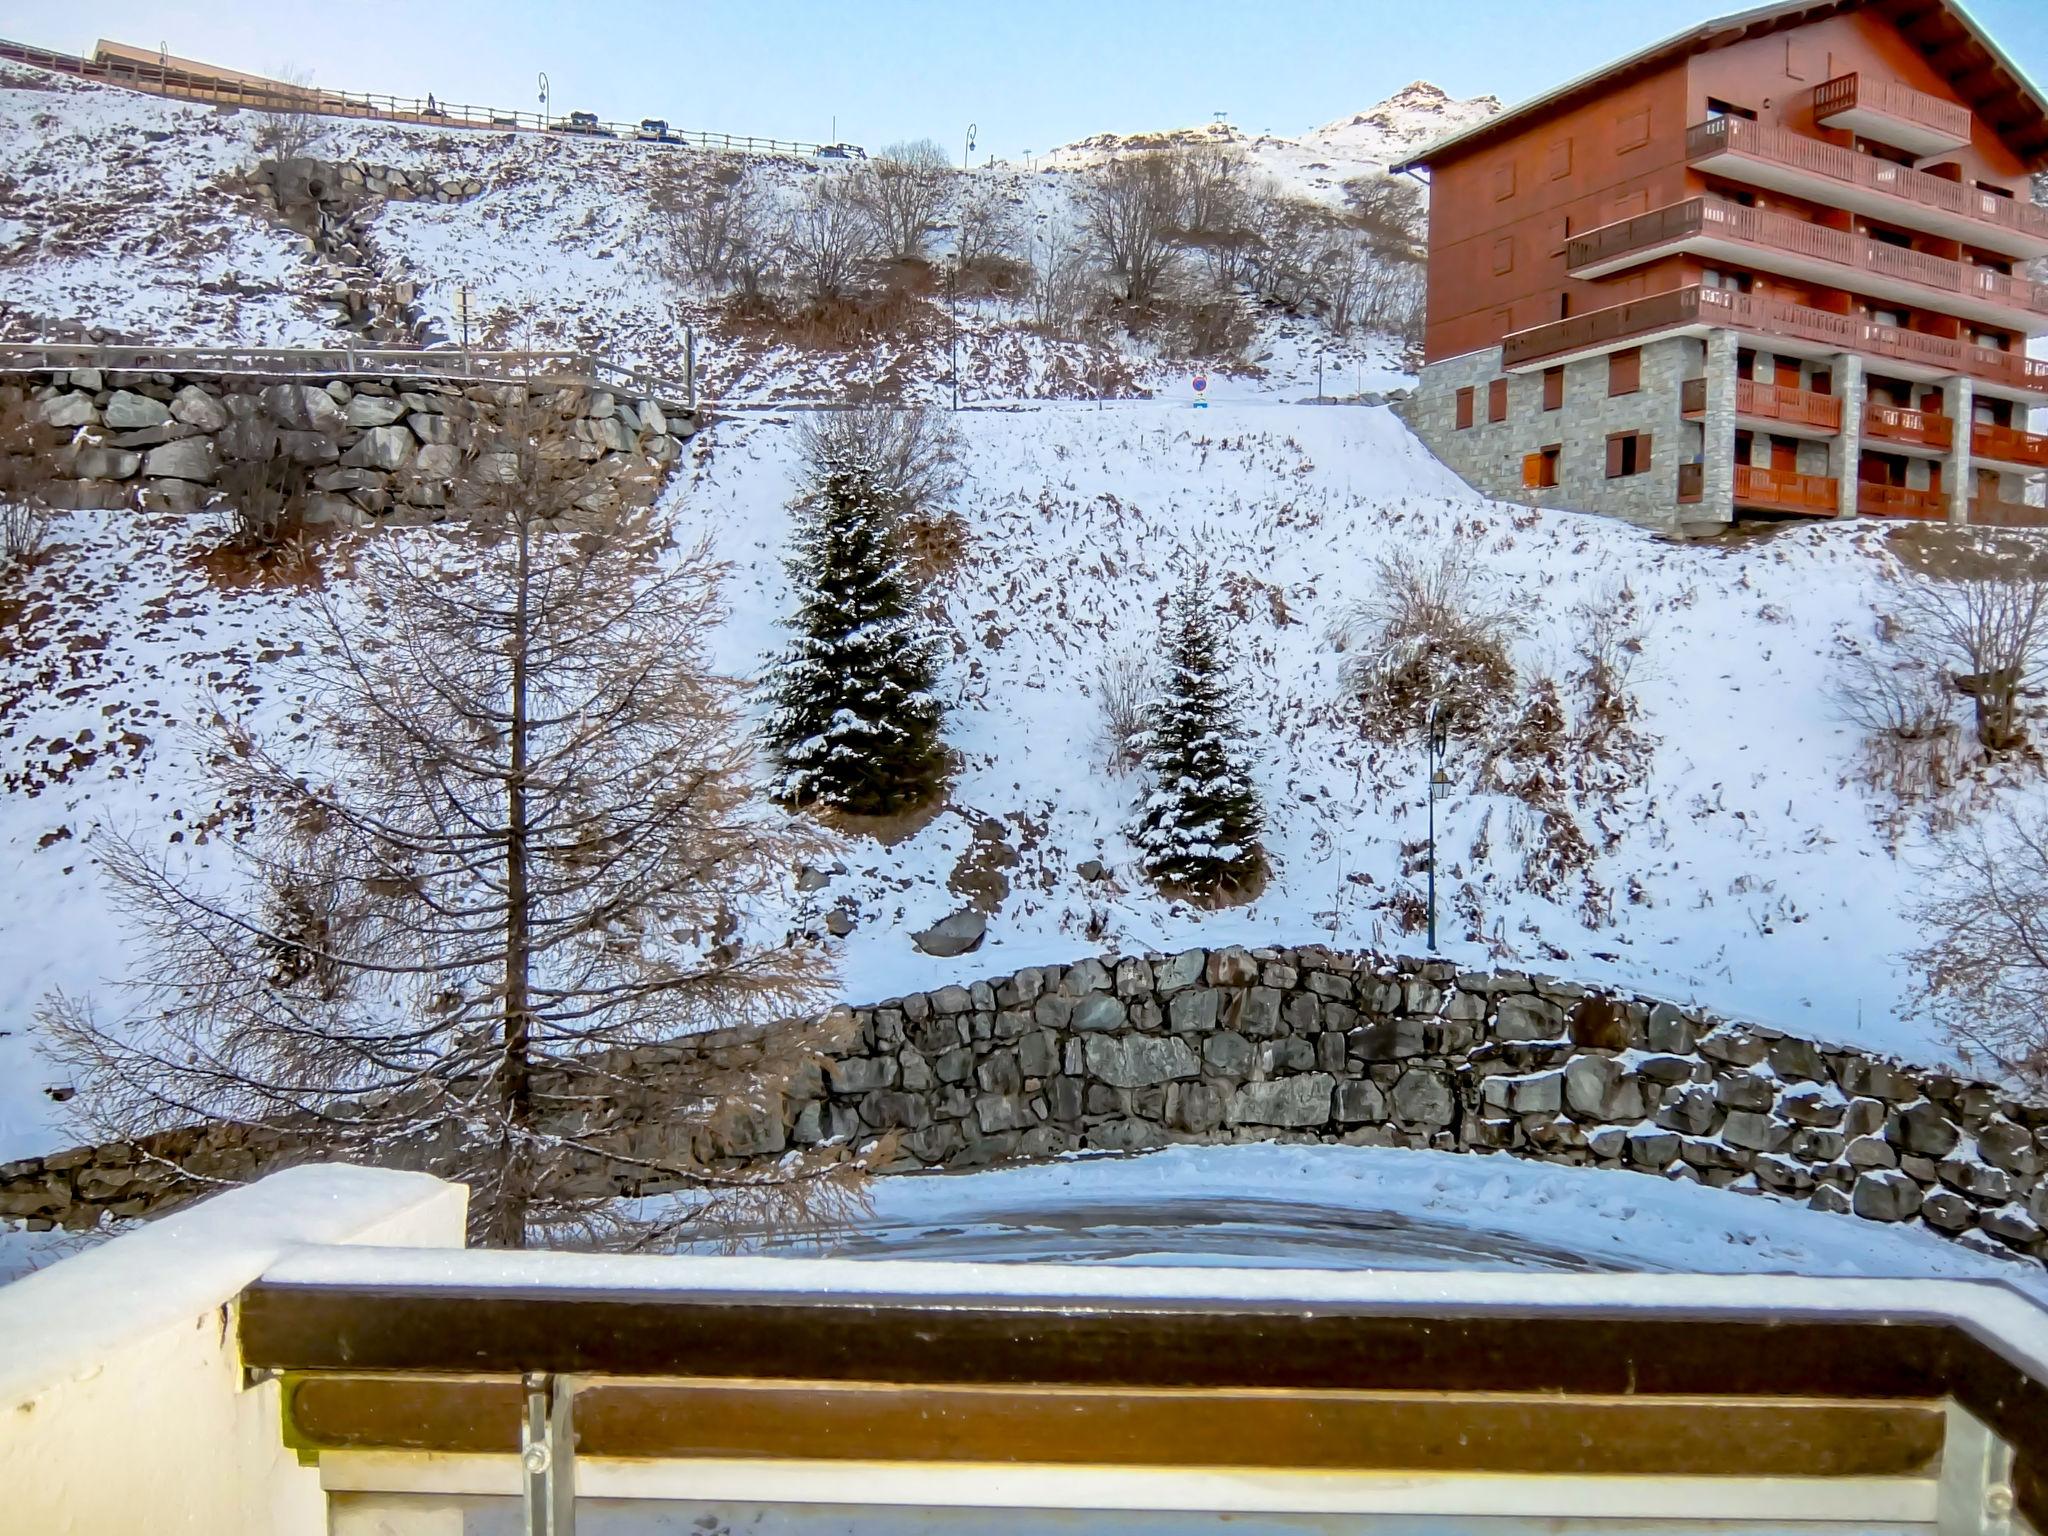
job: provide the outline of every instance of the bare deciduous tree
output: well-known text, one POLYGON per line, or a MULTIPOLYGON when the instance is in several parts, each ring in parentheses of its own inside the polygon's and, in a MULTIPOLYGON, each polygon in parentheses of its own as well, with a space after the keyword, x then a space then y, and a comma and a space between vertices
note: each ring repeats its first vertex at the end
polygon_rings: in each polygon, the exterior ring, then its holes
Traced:
POLYGON ((709 177, 691 178, 665 188, 653 214, 658 264, 666 276, 689 290, 714 293, 735 290, 751 296, 763 290, 771 274, 773 200, 762 165, 749 161, 735 164, 721 163, 709 177))
POLYGON ((314 110, 319 99, 310 70, 289 68, 279 72, 261 107, 254 109, 253 146, 263 158, 287 160, 309 157, 326 137, 326 121, 314 110))
POLYGON ((861 205, 858 188, 849 178, 827 175, 814 181, 801 205, 789 214, 782 232, 784 267, 803 297, 818 303, 841 299, 853 294, 880 253, 872 224, 861 205))
POLYGON ((1946 667, 1958 689, 1974 701, 1978 742, 1988 752, 2005 752, 2026 740, 2019 702, 2048 666, 2048 578, 2035 569, 2007 568, 1948 580, 1919 580, 1906 585, 1901 594, 1898 617, 1903 627, 1902 643, 1946 667))
POLYGON ((1031 273, 1028 300, 1031 324, 1044 335, 1073 339, 1090 309, 1095 293, 1095 280, 1082 233, 1061 223, 1041 228, 1030 242, 1031 273))
POLYGON ((1923 937, 1908 958, 1918 974, 1917 1000, 1963 1047, 1986 1054, 2002 1069, 2036 1089, 2048 1087, 2048 820, 2008 810, 1965 824, 1935 840, 1933 861, 1924 872, 1920 899, 1910 912, 1923 937))
POLYGON ((922 259, 929 236, 945 206, 953 173, 946 152, 930 139, 890 145, 849 176, 859 205, 873 225, 876 241, 884 254, 899 259, 922 259))
MULTIPOLYGON (((574 527, 566 478, 581 469, 561 422, 535 405, 513 412, 472 458, 465 525, 361 541, 350 597, 324 590, 311 596, 310 737, 324 755, 311 761, 223 720, 205 743, 213 789, 253 817, 227 878, 194 872, 161 849, 116 836, 102 848, 117 901, 136 919, 148 958, 133 981, 138 1005, 106 1021, 77 999, 52 998, 42 1014, 100 1129, 129 1136, 196 1117, 312 1126, 340 1157, 420 1162, 470 1183, 477 1236, 505 1246, 600 1203, 587 1178, 592 1163, 638 1181, 762 1198, 764 1182, 710 1172, 690 1154, 689 1127, 708 1124, 727 1092, 696 1084, 662 1103, 661 1154, 642 1157, 597 1134, 635 1091, 627 1051, 705 1028, 786 1017, 817 999, 820 962, 782 928, 787 879, 812 840, 759 802, 732 688, 705 664, 720 571, 704 552, 666 549, 664 535, 574 527)), ((775 1177, 811 1189, 831 1176, 815 1165, 775 1177)), ((790 1071, 808 1048, 792 1036, 790 1071)))
POLYGON ((33 563, 46 546, 51 519, 50 495, 55 459, 64 433, 43 423, 34 404, 21 389, 9 387, 0 393, 0 573, 33 563))
POLYGON ((1515 674, 1509 644, 1521 628, 1514 616, 1488 603, 1474 584, 1472 558, 1455 545, 1446 545, 1432 557, 1403 549, 1377 558, 1375 589, 1343 613, 1332 630, 1332 642, 1347 652, 1341 678, 1360 701, 1366 732, 1382 739, 1398 739, 1422 731, 1430 704, 1438 706, 1451 730, 1470 735, 1512 705, 1515 674))
POLYGON ((1177 155, 1164 151, 1115 156, 1087 172, 1080 183, 1078 202, 1084 226, 1109 272, 1117 279, 1124 299, 1141 304, 1156 298, 1177 260, 1176 244, 1185 220, 1185 185, 1177 155))
POLYGON ((1350 222, 1369 239, 1377 253, 1388 258, 1412 260, 1420 256, 1425 219, 1421 193, 1414 183, 1402 178, 1378 175, 1355 178, 1344 185, 1345 199, 1350 222))
POLYGON ((822 481, 834 468, 854 463, 863 467, 874 490, 882 496, 894 516, 917 518, 942 511, 963 481, 958 465, 959 436, 946 412, 919 405, 899 407, 878 405, 807 413, 800 422, 796 436, 811 481, 822 481))
POLYGON ((963 269, 971 270, 1013 261, 1022 242, 1017 204, 1000 184, 987 178, 963 177, 954 203, 955 257, 963 269))
POLYGON ((1128 773, 1142 764, 1144 756, 1142 735, 1158 690, 1149 659, 1144 653, 1128 649, 1107 657, 1098 667, 1095 680, 1096 696, 1101 718, 1101 748, 1107 768, 1114 774, 1128 773))

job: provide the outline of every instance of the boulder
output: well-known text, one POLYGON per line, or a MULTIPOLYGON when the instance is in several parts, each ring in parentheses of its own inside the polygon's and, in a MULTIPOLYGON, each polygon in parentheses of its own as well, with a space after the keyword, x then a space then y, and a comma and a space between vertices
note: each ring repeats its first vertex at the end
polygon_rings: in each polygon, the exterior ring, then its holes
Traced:
POLYGON ((170 409, 163 402, 126 390, 115 390, 102 413, 106 426, 116 430, 130 430, 158 426, 172 419, 170 409))
POLYGON ((413 463, 414 472, 421 477, 444 480, 452 479, 459 473, 461 462, 459 450, 452 446, 441 444, 429 444, 420 449, 413 463))
POLYGON ((59 428, 73 428, 96 423, 100 416, 91 395, 79 393, 64 393, 51 396, 40 403, 37 409, 38 418, 46 425, 59 428))
POLYGON ((264 388, 259 394, 265 410, 274 422, 285 428, 338 435, 347 425, 343 409, 324 388, 310 385, 281 384, 264 388))
POLYGON ((2029 1177, 2040 1171, 2042 1164, 2041 1155, 2030 1134, 2025 1128, 2003 1119, 1995 1119, 1984 1125, 1976 1134, 1978 1153, 1984 1161, 2013 1175, 2029 1177))
POLYGON ((1433 1128, 1449 1126, 1455 1115, 1455 1098, 1449 1078, 1444 1073, 1419 1066, 1410 1066, 1395 1082, 1391 1095, 1391 1107, 1394 1118, 1405 1124, 1433 1128))
POLYGON ((1199 1076, 1200 1065, 1184 1038, 1172 1036, 1102 1036, 1091 1037, 1086 1043, 1085 1060, 1089 1074, 1115 1088, 1139 1088, 1199 1076))
POLYGON ((99 368, 73 369, 69 375, 69 382, 74 389, 95 393, 103 387, 103 374, 99 368))
POLYGON ((2026 1210, 2015 1203, 1982 1212, 1978 1220, 1982 1229, 2013 1247, 2030 1248, 2042 1239, 2043 1227, 2032 1219, 2026 1210))
POLYGON ((402 469, 412 462, 418 447, 413 435, 402 426, 388 425, 364 430, 359 440, 340 456, 344 466, 393 471, 402 469))
POLYGON ((1917 1183, 1897 1171, 1871 1171, 1860 1174, 1851 1190, 1851 1205, 1855 1215, 1868 1219, 1887 1222, 1905 1221, 1918 1213, 1923 1202, 1923 1194, 1917 1183))
POLYGON ((1922 1099, 1895 1111, 1887 1119, 1885 1137, 1902 1151, 1932 1158, 1942 1158, 1955 1149, 1960 1138, 1959 1130, 1933 1102, 1922 1099))
POLYGON ((1581 1055, 1573 1059, 1565 1068, 1565 1105, 1576 1117, 1599 1121, 1635 1121, 1642 1117, 1645 1107, 1640 1087, 1613 1058, 1596 1055, 1581 1055))
POLYGON ((1660 1169, 1668 1167, 1680 1155, 1681 1137, 1670 1132, 1638 1128, 1629 1132, 1626 1141, 1627 1158, 1632 1165, 1643 1168, 1660 1169))
POLYGON ((1089 992, 1075 1003, 1070 1019, 1070 1026, 1077 1031, 1102 1033, 1122 1029, 1128 1021, 1126 1005, 1114 996, 1104 992, 1089 992))
POLYGON ((349 402, 344 415, 347 425, 353 428, 364 429, 391 425, 405 414, 404 406, 397 400, 357 394, 349 402))
POLYGON ((217 475, 218 467, 213 441, 204 437, 194 437, 164 444, 148 451, 143 463, 143 472, 150 477, 174 479, 202 484, 211 484, 217 475))
POLYGON ((659 405, 654 400, 650 399, 641 404, 639 409, 640 425, 644 431, 659 435, 669 432, 668 422, 659 405))
POLYGON ((1564 1009, 1531 994, 1505 997, 1498 1006, 1494 1032, 1497 1039, 1508 1042, 1548 1041, 1565 1038, 1569 1034, 1564 1009))
POLYGON ((1659 1003, 1650 1009, 1646 1027, 1646 1036, 1649 1049, 1654 1052, 1676 1054, 1690 1054, 1696 1048, 1697 1033, 1692 1021, 1676 1007, 1668 1003, 1659 1003))
POLYGON ((1755 1111, 1739 1109, 1728 1112, 1722 1131, 1722 1137, 1731 1146, 1761 1153, 1776 1153, 1789 1142, 1796 1129, 1792 1124, 1755 1111))
POLYGON ((452 445, 454 438, 454 424, 444 415, 419 412, 408 416, 406 423, 420 443, 432 445, 452 445))
POLYGON ((228 414, 221 401, 198 386, 188 384, 177 392, 170 405, 170 412, 177 420, 207 432, 216 432, 227 424, 228 414))
POLYGON ((142 462, 142 455, 136 452, 103 447, 86 447, 76 451, 72 461, 72 474, 81 479, 104 480, 123 480, 135 475, 142 462))
POLYGON ((277 453, 297 463, 319 465, 332 464, 341 456, 335 437, 320 432, 296 430, 283 430, 276 434, 277 453))
POLYGON ((1273 1081, 1245 1084, 1233 1092, 1225 1115, 1229 1124, 1298 1127, 1322 1124, 1330 1119, 1335 1083, 1330 1075, 1313 1073, 1273 1081))
POLYGON ((952 957, 971 952, 979 948, 985 937, 987 921, 984 915, 969 908, 948 915, 928 929, 913 935, 913 943, 921 952, 940 957, 952 957))

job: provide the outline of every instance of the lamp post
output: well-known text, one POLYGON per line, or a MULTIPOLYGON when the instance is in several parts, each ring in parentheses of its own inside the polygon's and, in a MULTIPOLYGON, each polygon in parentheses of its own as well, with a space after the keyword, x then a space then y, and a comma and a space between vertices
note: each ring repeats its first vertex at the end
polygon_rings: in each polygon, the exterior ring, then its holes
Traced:
POLYGON ((1427 946, 1432 955, 1437 950, 1436 899, 1435 803, 1448 792, 1450 781, 1443 767, 1448 741, 1448 723, 1444 717, 1440 703, 1432 699, 1426 721, 1426 752, 1429 771, 1428 794, 1428 913, 1427 946))
POLYGON ((979 125, 970 123, 966 132, 963 154, 963 171, 969 170, 969 158, 975 147, 975 140, 979 125))
POLYGON ((538 74, 538 95, 541 111, 541 126, 544 131, 548 127, 549 117, 550 84, 548 76, 544 71, 538 74))
POLYGON ((957 250, 946 264, 949 319, 949 374, 951 383, 952 411, 957 412, 959 408, 959 370, 957 350, 957 305, 956 298, 959 258, 957 250))

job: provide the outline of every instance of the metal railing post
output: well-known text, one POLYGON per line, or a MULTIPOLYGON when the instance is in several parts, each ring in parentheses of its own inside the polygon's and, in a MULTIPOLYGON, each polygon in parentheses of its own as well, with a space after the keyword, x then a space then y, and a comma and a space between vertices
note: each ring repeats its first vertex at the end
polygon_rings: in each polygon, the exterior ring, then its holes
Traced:
POLYGON ((521 1451, 524 1527, 527 1536, 575 1536, 575 1472, 572 1380, 549 1373, 536 1373, 525 1376, 525 1410, 521 1422, 521 1451))

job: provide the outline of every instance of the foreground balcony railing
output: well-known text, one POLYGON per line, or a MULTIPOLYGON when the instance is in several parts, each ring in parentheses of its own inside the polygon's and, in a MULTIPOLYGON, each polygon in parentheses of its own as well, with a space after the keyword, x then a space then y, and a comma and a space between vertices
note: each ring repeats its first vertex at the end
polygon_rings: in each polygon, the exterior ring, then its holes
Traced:
POLYGON ((1852 131, 1878 142, 1895 145, 1925 155, 1968 144, 1972 136, 1972 114, 1965 106, 1910 88, 1897 80, 1856 72, 1825 81, 1813 90, 1814 119, 1828 126, 1852 131))
POLYGON ((1977 317, 2029 325, 2048 320, 2048 285, 1871 239, 1788 215, 1705 195, 1592 230, 1567 242, 1567 269, 1578 277, 1599 277, 1675 249, 1742 248, 1750 265, 1822 278, 1833 283, 1935 309, 1951 308, 1977 317))
POLYGON ((1941 491, 1862 482, 1857 489, 1857 505, 1859 513, 1870 516, 1893 517, 1940 521, 1947 518, 1949 498, 1941 491))
POLYGON ((1984 526, 2020 529, 2048 529, 2048 507, 2007 501, 2000 498, 1980 495, 1970 500, 1968 517, 1971 523, 1984 526))
MULTIPOLYGON (((1839 431, 1841 420, 1841 398, 1755 379, 1738 379, 1735 383, 1735 411, 1737 416, 1781 422, 1789 426, 1817 429, 1830 435, 1839 431)), ((1707 380, 1692 377, 1681 384, 1681 410, 1686 415, 1697 416, 1705 413, 1707 380)))
POLYGON ((1734 473, 1734 500, 1737 507, 1834 517, 1838 510, 1838 481, 1832 477, 1805 474, 1758 466, 1737 464, 1734 473))
POLYGON ((1974 457, 2033 468, 2048 468, 2048 436, 1992 424, 1976 424, 1972 430, 1972 453, 1974 457))
POLYGON ((2031 394, 2048 394, 2048 362, 1955 339, 1884 325, 1861 316, 1839 314, 1768 297, 1691 285, 1513 333, 1503 339, 1503 366, 1517 368, 1576 353, 1598 351, 1660 333, 1729 328, 1769 338, 1803 341, 1823 350, 1866 354, 1904 364, 1929 376, 1963 374, 2000 389, 2031 394))
POLYGON ((1873 403, 1866 406, 1862 428, 1866 436, 1901 444, 1925 447, 1946 452, 1952 447, 1954 434, 1952 419, 1941 414, 1888 404, 1873 403))
POLYGON ((1687 159, 1724 175, 1858 209, 1896 223, 1955 236, 2014 256, 2048 254, 2048 211, 2015 197, 2002 196, 1780 128, 1731 117, 1696 124, 1687 131, 1687 159))

